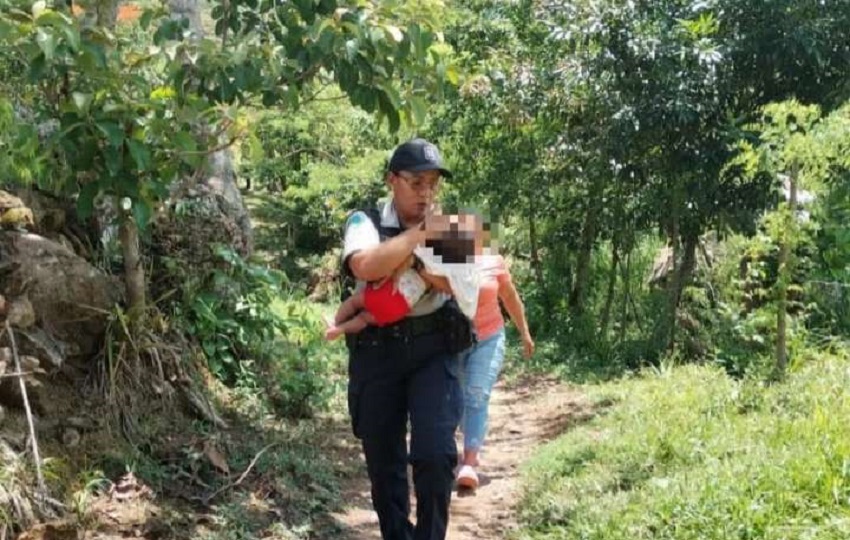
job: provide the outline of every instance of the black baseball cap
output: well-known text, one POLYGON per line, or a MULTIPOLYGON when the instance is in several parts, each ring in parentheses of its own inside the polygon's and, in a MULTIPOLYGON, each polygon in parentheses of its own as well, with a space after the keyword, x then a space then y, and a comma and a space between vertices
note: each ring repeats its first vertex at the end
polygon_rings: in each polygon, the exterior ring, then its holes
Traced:
POLYGON ((394 151, 391 157, 388 165, 388 169, 393 172, 402 171, 416 172, 430 170, 438 170, 445 178, 451 178, 452 174, 448 169, 444 168, 441 156, 437 147, 433 144, 424 139, 419 138, 415 138, 401 144, 394 151))

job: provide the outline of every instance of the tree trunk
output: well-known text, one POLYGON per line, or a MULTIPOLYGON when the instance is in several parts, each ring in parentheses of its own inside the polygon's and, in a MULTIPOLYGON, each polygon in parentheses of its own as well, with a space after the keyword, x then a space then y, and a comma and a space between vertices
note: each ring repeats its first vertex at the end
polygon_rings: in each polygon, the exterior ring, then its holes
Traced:
POLYGON ((201 19, 201 14, 200 5, 198 0, 169 0, 168 3, 171 18, 177 20, 187 19, 190 22, 188 27, 194 39, 198 39, 202 38, 204 34, 201 19))
MULTIPOLYGON (((117 21, 118 7, 118 0, 85 0, 80 2, 80 6, 84 9, 83 20, 82 24, 86 27, 100 27, 112 30, 114 29, 117 21)), ((69 7, 72 2, 68 2, 69 7)))
POLYGON ((146 289, 144 269, 141 261, 138 229, 132 214, 125 212, 121 217, 119 233, 124 263, 125 282, 128 305, 131 321, 136 322, 141 319, 146 309, 146 289))
POLYGON ((530 258, 532 269, 534 274, 544 307, 546 314, 551 313, 549 309, 549 300, 539 253, 539 245, 536 227, 536 207, 533 195, 529 192, 529 213, 528 218, 529 228, 530 258))
POLYGON ((631 258, 633 250, 630 248, 627 252, 625 261, 625 265, 621 265, 623 273, 622 279, 623 285, 623 297, 620 317, 621 323, 619 331, 618 342, 623 343, 625 339, 625 335, 628 327, 628 307, 630 302, 631 290, 631 277, 630 273, 631 269, 631 258))
POLYGON ((780 246, 777 285, 778 290, 776 352, 776 377, 781 380, 784 376, 787 366, 787 297, 788 285, 791 280, 792 273, 791 246, 796 225, 796 209, 797 191, 796 172, 792 171, 789 177, 789 196, 788 205, 790 216, 790 222, 786 228, 785 237, 780 246))
POLYGON ((584 302, 588 284, 590 265, 594 244, 596 239, 599 217, 601 209, 601 196, 602 182, 598 180, 593 183, 588 195, 589 204, 582 229, 579 252, 576 264, 575 275, 569 298, 568 305, 573 316, 581 316, 584 311, 584 302))
POLYGON ((675 334, 676 314, 679 298, 679 273, 681 252, 680 245, 680 211, 682 195, 681 190, 678 185, 674 185, 669 188, 670 199, 668 202, 670 211, 668 215, 669 220, 666 224, 667 241, 672 253, 672 267, 666 273, 666 299, 662 313, 656 323, 653 333, 652 342, 656 351, 660 353, 668 350, 674 342, 675 334))
POLYGON ((681 211, 683 207, 683 193, 679 185, 673 187, 671 191, 670 210, 670 219, 668 223, 668 236, 673 254, 673 267, 668 275, 665 308, 656 325, 653 335, 653 342, 658 352, 670 352, 675 345, 677 324, 677 314, 682 292, 689 282, 696 263, 696 253, 699 237, 698 231, 682 231, 681 222, 681 211))
POLYGON ((617 273, 620 260, 618 244, 616 238, 612 240, 611 267, 608 282, 605 302, 602 313, 599 331, 599 338, 606 339, 615 289, 617 273))
POLYGON ((696 248, 698 241, 698 237, 694 235, 685 238, 684 243, 680 248, 677 244, 674 250, 674 269, 671 274, 667 290, 667 299, 664 316, 662 318, 661 324, 657 329, 656 342, 659 346, 659 351, 672 351, 675 345, 677 325, 677 314, 682 292, 690 281, 696 263, 696 248), (681 252, 681 260, 676 256, 681 252))

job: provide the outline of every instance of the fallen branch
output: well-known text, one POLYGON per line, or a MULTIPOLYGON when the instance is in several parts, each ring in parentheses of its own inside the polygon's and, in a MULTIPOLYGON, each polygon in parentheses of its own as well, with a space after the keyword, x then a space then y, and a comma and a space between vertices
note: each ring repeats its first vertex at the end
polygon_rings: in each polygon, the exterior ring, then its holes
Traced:
POLYGON ((239 476, 237 480, 220 488, 204 499, 204 505, 209 505, 210 501, 222 493, 241 484, 255 465, 260 457, 269 449, 279 444, 275 442, 267 445, 258 452, 251 461, 243 473, 239 476))
POLYGON ((33 372, 10 372, 12 373, 8 373, 0 374, 0 379, 4 378, 21 377, 25 377, 33 374, 33 372))
MULTIPOLYGON (((38 446, 35 429, 35 425, 27 393, 25 381, 23 377, 18 377, 21 395, 23 401, 31 439, 36 471, 39 493, 46 494, 46 487, 42 471, 38 446)), ((9 336, 16 371, 20 373, 22 369, 13 331, 8 320, 5 323, 5 328, 9 336)))

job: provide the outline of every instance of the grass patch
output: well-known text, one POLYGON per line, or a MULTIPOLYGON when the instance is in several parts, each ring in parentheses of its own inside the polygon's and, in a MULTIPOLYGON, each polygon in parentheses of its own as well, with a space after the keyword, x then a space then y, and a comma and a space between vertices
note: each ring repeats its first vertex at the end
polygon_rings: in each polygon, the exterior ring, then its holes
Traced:
POLYGON ((768 387, 753 380, 734 381, 718 368, 694 366, 671 368, 590 389, 597 400, 613 400, 616 404, 605 414, 545 447, 525 468, 521 514, 524 527, 514 537, 525 539, 777 539, 795 538, 844 539, 850 537, 850 406, 847 390, 850 385, 850 361, 845 354, 840 356, 823 354, 792 374, 786 383, 768 387))

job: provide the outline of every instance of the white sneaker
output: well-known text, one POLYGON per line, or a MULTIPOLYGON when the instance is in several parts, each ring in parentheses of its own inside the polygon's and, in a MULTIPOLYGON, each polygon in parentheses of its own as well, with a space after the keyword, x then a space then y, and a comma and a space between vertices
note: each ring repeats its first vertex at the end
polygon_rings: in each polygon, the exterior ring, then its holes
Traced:
POLYGON ((457 474, 456 481, 459 487, 471 489, 476 489, 479 484, 479 478, 474 468, 469 465, 462 465, 457 474))

